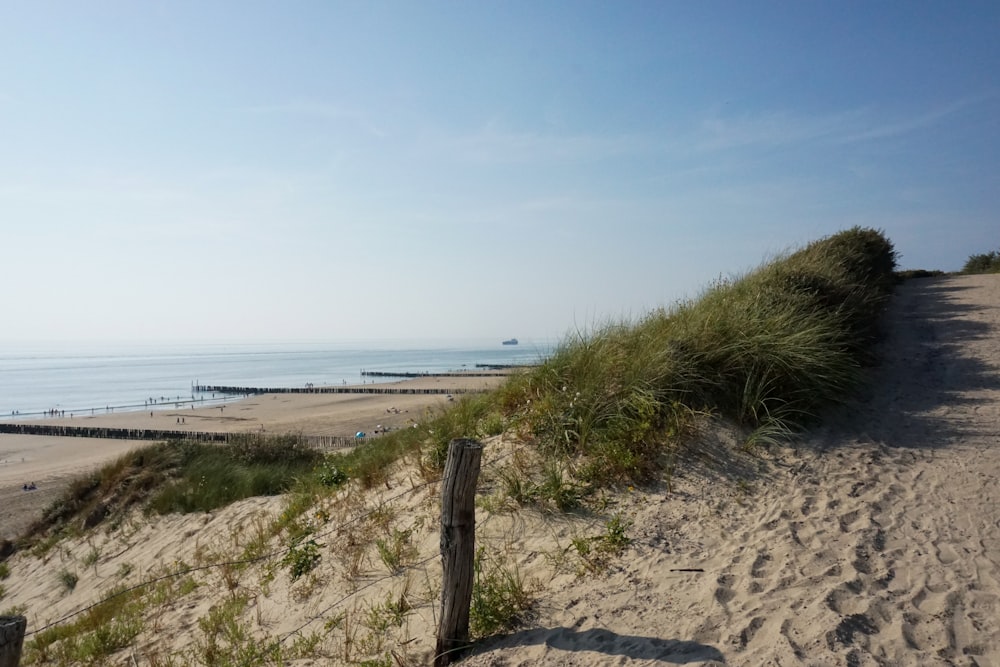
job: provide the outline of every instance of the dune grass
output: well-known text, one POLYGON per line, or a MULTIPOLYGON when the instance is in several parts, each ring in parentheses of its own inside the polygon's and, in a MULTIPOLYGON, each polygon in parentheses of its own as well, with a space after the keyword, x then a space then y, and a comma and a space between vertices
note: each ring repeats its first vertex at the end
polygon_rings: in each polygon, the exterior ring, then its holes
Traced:
POLYGON ((614 322, 568 337, 542 365, 511 377, 503 386, 487 395, 462 397, 450 410, 416 428, 394 434, 342 457, 343 469, 367 486, 375 482, 389 461, 414 453, 429 467, 441 467, 451 437, 482 437, 506 431, 533 445, 547 460, 539 480, 518 480, 536 496, 553 482, 542 477, 562 476, 557 487, 579 493, 616 484, 646 482, 674 465, 679 447, 689 440, 700 418, 711 414, 737 425, 748 447, 786 440, 815 421, 825 408, 847 399, 863 380, 865 367, 873 362, 881 314, 896 282, 896 254, 890 241, 880 231, 854 227, 786 254, 746 274, 712 284, 696 299, 653 312, 635 322, 614 322))
POLYGON ((120 520, 133 506, 157 513, 209 511, 247 497, 282 494, 292 488, 300 478, 316 475, 324 456, 296 436, 262 436, 254 434, 233 440, 225 446, 193 441, 174 441, 150 445, 130 452, 91 474, 76 479, 64 495, 45 510, 41 519, 32 526, 21 540, 20 547, 52 545, 52 535, 67 534, 108 521, 120 520))
POLYGON ((973 274, 996 273, 1000 272, 1000 250, 969 256, 961 272, 967 274, 973 274))
POLYGON ((880 232, 856 228, 816 242, 739 277, 714 283, 697 299, 652 313, 636 323, 614 323, 568 339, 544 365, 508 383, 494 395, 506 419, 548 455, 572 461, 578 476, 594 485, 644 481, 663 469, 688 434, 697 415, 719 415, 743 428, 749 445, 784 439, 811 423, 825 407, 847 398, 862 379, 862 368, 872 361, 880 314, 894 286, 895 252, 880 232))
POLYGON ((847 399, 863 379, 864 367, 872 362, 880 316, 895 283, 896 253, 881 231, 854 227, 779 257, 746 274, 712 283, 699 297, 630 322, 614 322, 568 337, 542 365, 512 376, 502 387, 488 394, 463 396, 446 410, 423 420, 418 428, 400 430, 346 453, 323 456, 294 439, 252 436, 225 447, 188 442, 167 443, 138 450, 73 485, 69 497, 49 510, 40 528, 67 523, 72 516, 95 522, 112 509, 101 505, 109 495, 124 508, 141 502, 154 512, 206 511, 246 497, 294 491, 287 522, 349 478, 365 489, 384 481, 391 463, 409 456, 429 480, 442 469, 449 440, 459 437, 483 438, 505 432, 522 439, 544 458, 537 480, 521 479, 524 495, 567 510, 590 491, 619 484, 647 482, 675 465, 678 453, 703 416, 719 417, 735 424, 748 447, 784 440, 815 421, 826 407, 847 399))
MULTIPOLYGON (((598 506, 592 491, 651 481, 671 473, 704 417, 720 418, 734 425, 749 449, 787 439, 817 420, 828 406, 847 400, 864 379, 865 366, 873 362, 881 315, 895 283, 895 251, 881 232, 856 227, 784 255, 744 275, 714 282, 696 299, 653 312, 636 321, 608 323, 589 332, 572 334, 542 365, 513 375, 501 388, 487 394, 463 396, 446 410, 422 420, 419 427, 401 430, 342 454, 323 455, 294 437, 248 436, 225 446, 182 441, 159 444, 133 451, 96 473, 80 478, 34 529, 36 542, 115 518, 134 506, 158 513, 208 511, 246 497, 290 492, 286 509, 272 525, 263 526, 244 557, 263 554, 267 540, 282 534, 288 547, 283 562, 292 580, 309 577, 322 555, 303 516, 349 481, 361 490, 388 482, 393 463, 406 458, 428 482, 439 477, 450 440, 460 437, 484 438, 503 433, 520 442, 524 461, 519 466, 516 455, 494 478, 517 505, 527 504, 562 512, 598 506)), ((130 642, 143 628, 145 610, 154 598, 137 594, 106 601, 73 623, 47 631, 27 648, 34 660, 62 664, 102 660, 130 642)), ((510 628, 531 609, 532 596, 516 565, 480 549, 476 562, 472 632, 480 637, 510 628)), ((261 656, 238 621, 246 601, 232 608, 220 606, 198 623, 205 637, 197 645, 198 661, 216 665, 246 649, 256 659, 261 656)), ((599 537, 574 540, 573 546, 593 572, 628 547, 628 518, 615 514, 599 537)), ((388 573, 400 573, 414 557, 408 527, 386 529, 384 538, 371 539, 388 573)), ((388 619, 388 606, 370 621, 381 629, 388 619)), ((399 619, 410 609, 403 594, 395 606, 399 619)), ((344 652, 350 652, 352 632, 345 629, 344 652)), ((362 652, 382 654, 381 643, 362 652)))

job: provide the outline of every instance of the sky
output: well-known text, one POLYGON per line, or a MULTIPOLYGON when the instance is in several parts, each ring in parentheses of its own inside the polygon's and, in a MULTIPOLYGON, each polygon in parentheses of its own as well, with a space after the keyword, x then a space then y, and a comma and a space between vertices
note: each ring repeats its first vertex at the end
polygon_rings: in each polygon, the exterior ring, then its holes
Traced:
POLYGON ((742 2, 550 2, 120 1, 68 2, 0 0, 0 278, 5 293, 0 342, 147 341, 195 342, 556 339, 693 297, 716 278, 742 273, 787 250, 855 225, 885 230, 906 268, 959 270, 969 255, 1000 248, 1000 4, 993 2, 742 2))

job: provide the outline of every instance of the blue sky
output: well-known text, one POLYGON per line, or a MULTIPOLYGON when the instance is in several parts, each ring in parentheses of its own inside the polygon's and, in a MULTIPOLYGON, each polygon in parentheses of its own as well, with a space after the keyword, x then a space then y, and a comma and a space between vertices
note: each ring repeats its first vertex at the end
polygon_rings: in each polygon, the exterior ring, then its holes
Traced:
POLYGON ((690 297, 718 276, 745 271, 777 253, 857 224, 886 230, 907 268, 959 269, 969 255, 1000 247, 1000 5, 994 2, 41 2, 0 4, 0 272, 7 312, 0 340, 315 341, 549 339, 690 297))

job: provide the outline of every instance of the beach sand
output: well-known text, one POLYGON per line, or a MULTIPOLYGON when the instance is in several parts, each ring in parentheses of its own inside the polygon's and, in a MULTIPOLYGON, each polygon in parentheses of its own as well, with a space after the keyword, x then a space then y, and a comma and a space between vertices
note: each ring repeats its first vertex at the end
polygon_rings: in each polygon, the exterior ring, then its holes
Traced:
MULTIPOLYGON (((218 405, 190 408, 159 407, 154 409, 69 417, 19 420, 15 423, 118 428, 216 432, 264 432, 272 434, 297 433, 308 435, 352 436, 360 430, 372 436, 379 427, 393 429, 404 428, 422 420, 428 412, 441 409, 450 404, 446 394, 389 395, 369 394, 260 394, 259 395, 218 405)), ((0 434, 0 537, 15 538, 62 492, 73 477, 104 464, 133 449, 150 442, 71 437, 32 436, 0 434), (38 487, 36 491, 24 492, 22 486, 33 482, 38 487)), ((502 377, 426 377, 385 384, 379 386, 421 389, 475 390, 498 386, 502 377)))
MULTIPOLYGON (((571 545, 606 531, 604 516, 477 512, 477 540, 490 556, 512 558, 537 602, 518 630, 486 641, 463 664, 478 666, 579 665, 1000 665, 1000 345, 1000 276, 964 276, 910 281, 900 287, 890 309, 883 363, 871 370, 872 384, 854 402, 827 415, 824 427, 803 436, 794 446, 775 448, 756 457, 735 454, 727 429, 708 430, 668 489, 624 489, 609 499, 609 511, 626 519, 631 545, 603 567, 584 567, 571 545)), ((198 619, 235 590, 252 600, 244 619, 260 637, 287 638, 297 630, 322 632, 325 622, 343 613, 341 625, 329 625, 327 658, 289 664, 343 664, 345 627, 365 636, 363 621, 376 605, 405 589, 413 607, 384 650, 407 664, 426 664, 433 651, 440 567, 437 524, 439 489, 409 472, 395 475, 370 498, 350 497, 357 505, 316 528, 323 558, 313 576, 291 583, 284 568, 264 587, 250 568, 234 586, 223 567, 199 573, 201 585, 178 603, 167 605, 114 664, 150 664, 151 656, 191 651, 199 636, 198 619), (392 526, 409 530, 419 566, 393 576, 372 552, 349 564, 345 556, 359 531, 386 528, 346 519, 384 501, 392 508, 392 526)), ((148 519, 67 542, 42 562, 25 553, 13 556, 4 604, 26 604, 30 631, 94 601, 113 583, 133 583, 181 560, 192 564, 238 553, 260 522, 282 510, 281 498, 250 499, 214 513, 148 519), (61 569, 80 573, 76 588, 68 593, 55 575, 61 569), (84 561, 87 553, 100 554, 91 565, 84 561)), ((505 454, 518 444, 499 437, 486 442, 481 489, 493 487, 505 454)), ((278 399, 257 400, 263 410, 281 411, 278 399)))
POLYGON ((542 611, 529 628, 497 640, 465 664, 478 666, 711 664, 742 665, 1000 665, 1000 281, 1000 275, 914 280, 901 286, 891 306, 883 363, 873 371, 872 385, 858 400, 826 417, 826 426, 797 445, 775 453, 773 462, 744 491, 711 483, 711 472, 687 474, 676 480, 673 494, 643 494, 631 503, 636 542, 607 578, 548 586, 542 611), (693 567, 703 572, 673 571, 693 567))

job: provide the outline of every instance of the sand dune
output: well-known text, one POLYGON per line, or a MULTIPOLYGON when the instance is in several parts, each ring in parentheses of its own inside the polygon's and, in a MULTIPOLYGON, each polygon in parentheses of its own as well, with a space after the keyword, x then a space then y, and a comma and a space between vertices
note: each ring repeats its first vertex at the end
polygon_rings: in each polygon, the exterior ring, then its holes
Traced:
POLYGON ((910 282, 901 287, 892 306, 885 356, 867 396, 828 418, 828 426, 796 447, 777 453, 767 472, 743 494, 706 484, 702 476, 679 480, 674 497, 652 495, 634 503, 638 542, 606 580, 549 591, 538 626, 492 642, 470 665, 712 664, 743 665, 1000 665, 1000 347, 1000 276, 972 276, 910 282), (669 571, 692 567, 705 569, 701 574, 669 571))
MULTIPOLYGON (((464 664, 497 666, 558 665, 1000 665, 1000 345, 1000 275, 912 281, 902 286, 892 304, 882 365, 872 370, 872 384, 857 401, 828 415, 824 426, 795 445, 753 457, 734 454, 725 428, 707 430, 684 472, 667 489, 627 490, 610 500, 609 510, 630 519, 631 546, 604 568, 581 569, 569 546, 574 538, 600 533, 600 517, 479 512, 480 540, 491 553, 514 557, 538 600, 532 615, 516 632, 485 641, 464 664)), ((283 637, 299 628, 314 632, 338 612, 361 617, 386 596, 408 586, 413 606, 402 629, 385 645, 410 664, 425 664, 432 654, 439 579, 436 485, 423 486, 413 473, 400 473, 377 492, 384 499, 393 497, 392 526, 411 531, 418 568, 392 576, 371 552, 351 565, 343 555, 363 524, 338 529, 337 520, 379 505, 379 497, 358 500, 320 528, 323 558, 312 589, 281 574, 264 584, 265 566, 246 571, 235 587, 253 598, 246 617, 260 637, 283 637)), ((97 599, 111 584, 136 581, 181 561, 196 563, 223 557, 243 547, 257 524, 281 510, 282 500, 252 499, 211 514, 143 520, 67 543, 43 564, 19 553, 12 560, 5 604, 26 604, 30 631, 97 599), (54 572, 71 567, 82 576, 72 593, 61 588, 54 572), (83 563, 87 552, 101 554, 91 566, 83 563)), ((235 592, 222 569, 199 573, 201 586, 178 602, 158 611, 152 629, 141 634, 114 664, 149 664, 152 654, 188 655, 199 634, 198 619, 235 592)), ((337 664, 344 661, 344 625, 329 630, 325 658, 294 664, 337 664)), ((487 442, 486 461, 497 461, 516 444, 500 439, 487 442)), ((481 485, 486 493, 495 477, 496 466, 487 463, 481 485)))

